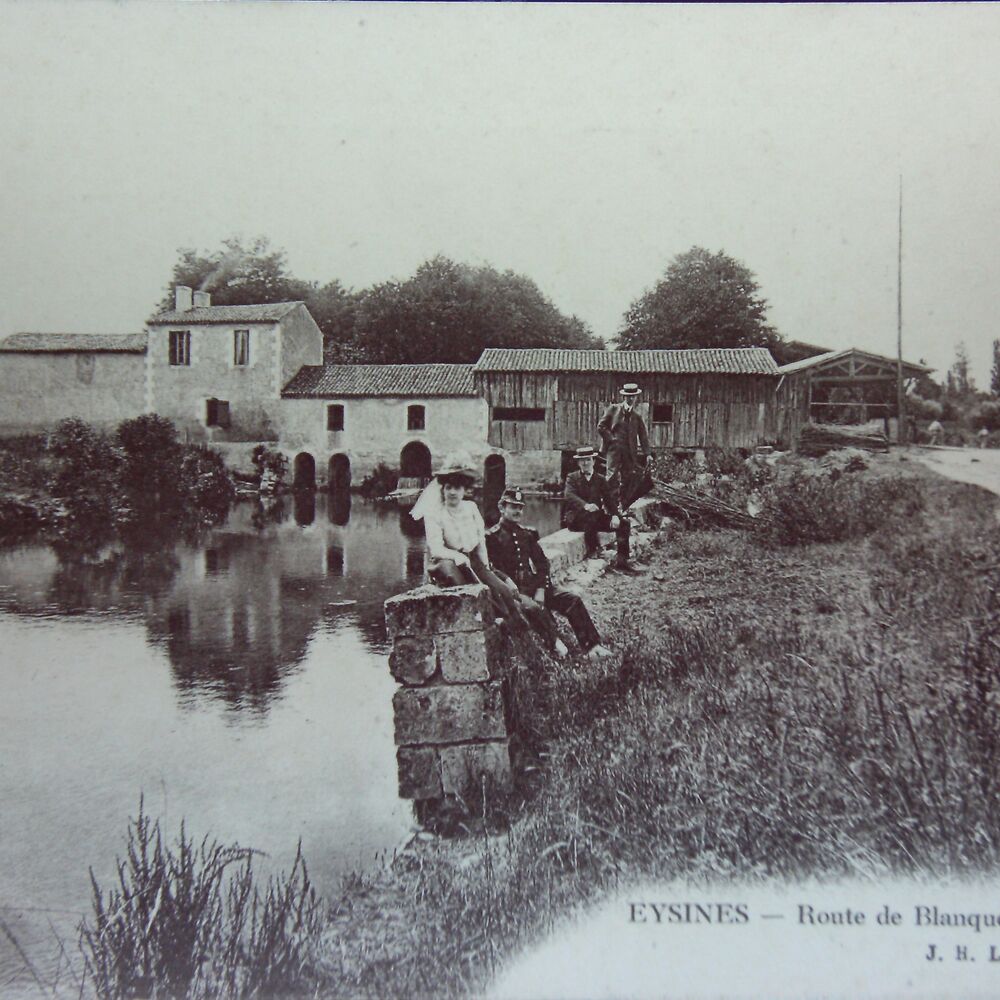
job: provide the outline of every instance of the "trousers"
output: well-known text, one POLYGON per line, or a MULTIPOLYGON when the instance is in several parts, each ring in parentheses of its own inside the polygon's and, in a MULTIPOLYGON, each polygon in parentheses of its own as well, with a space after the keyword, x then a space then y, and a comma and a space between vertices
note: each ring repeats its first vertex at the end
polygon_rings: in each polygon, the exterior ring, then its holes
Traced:
MULTIPOLYGON (((599 532, 611 532, 611 516, 602 511, 586 511, 580 510, 570 514, 567 519, 567 526, 569 530, 583 533, 588 554, 600 550, 599 532)), ((616 536, 616 553, 619 558, 625 560, 629 559, 631 525, 627 518, 621 516, 618 528, 614 529, 616 536)))

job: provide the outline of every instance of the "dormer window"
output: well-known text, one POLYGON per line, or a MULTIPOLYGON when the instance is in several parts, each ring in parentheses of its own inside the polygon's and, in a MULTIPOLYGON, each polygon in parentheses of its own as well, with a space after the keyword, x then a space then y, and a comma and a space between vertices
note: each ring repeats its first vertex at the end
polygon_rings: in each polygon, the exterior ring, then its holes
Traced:
POLYGON ((250 365, 250 329, 238 329, 234 331, 234 366, 240 367, 250 365))

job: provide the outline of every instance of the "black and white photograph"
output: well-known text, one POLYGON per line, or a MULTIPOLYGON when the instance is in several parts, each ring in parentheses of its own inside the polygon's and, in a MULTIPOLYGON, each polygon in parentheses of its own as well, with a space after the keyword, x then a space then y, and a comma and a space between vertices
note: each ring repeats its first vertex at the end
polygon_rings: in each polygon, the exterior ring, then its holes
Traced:
POLYGON ((1000 8, 994 4, 395 3, 228 0, 0 0, 0 835, 0 999, 9 1000, 307 1000, 313 998, 608 1000, 997 997, 1000 990, 1000 8))

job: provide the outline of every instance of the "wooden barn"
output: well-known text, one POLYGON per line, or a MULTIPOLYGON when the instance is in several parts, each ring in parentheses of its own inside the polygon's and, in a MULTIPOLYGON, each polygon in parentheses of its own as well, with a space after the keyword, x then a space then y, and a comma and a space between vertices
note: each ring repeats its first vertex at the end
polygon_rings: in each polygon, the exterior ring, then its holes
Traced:
POLYGON ((649 431, 651 446, 658 451, 703 449, 712 446, 752 449, 759 444, 777 439, 776 390, 779 381, 778 368, 769 351, 763 348, 730 349, 617 351, 533 349, 486 349, 472 370, 477 392, 485 398, 489 410, 488 444, 512 456, 508 463, 518 480, 539 478, 554 462, 557 476, 562 453, 582 445, 599 443, 596 427, 607 406, 619 399, 618 391, 624 382, 636 382, 643 391, 638 409, 649 431))
MULTIPOLYGON (((896 440, 897 392, 897 359, 853 348, 824 353, 778 367, 780 381, 777 396, 778 438, 795 447, 802 428, 807 422, 863 424, 873 420, 881 422, 889 440, 896 440)), ((903 376, 906 387, 919 377, 934 370, 924 365, 903 361, 903 376)))

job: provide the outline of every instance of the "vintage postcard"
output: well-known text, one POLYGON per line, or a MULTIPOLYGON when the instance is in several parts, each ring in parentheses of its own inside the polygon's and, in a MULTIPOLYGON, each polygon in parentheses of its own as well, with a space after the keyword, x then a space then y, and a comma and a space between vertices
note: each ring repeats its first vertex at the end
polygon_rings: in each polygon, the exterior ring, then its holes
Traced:
POLYGON ((0 901, 0 998, 492 997, 496 998, 987 997, 1000 994, 1000 531, 1000 294, 994 271, 1000 251, 1000 10, 993 5, 413 4, 0 0, 0 901))

